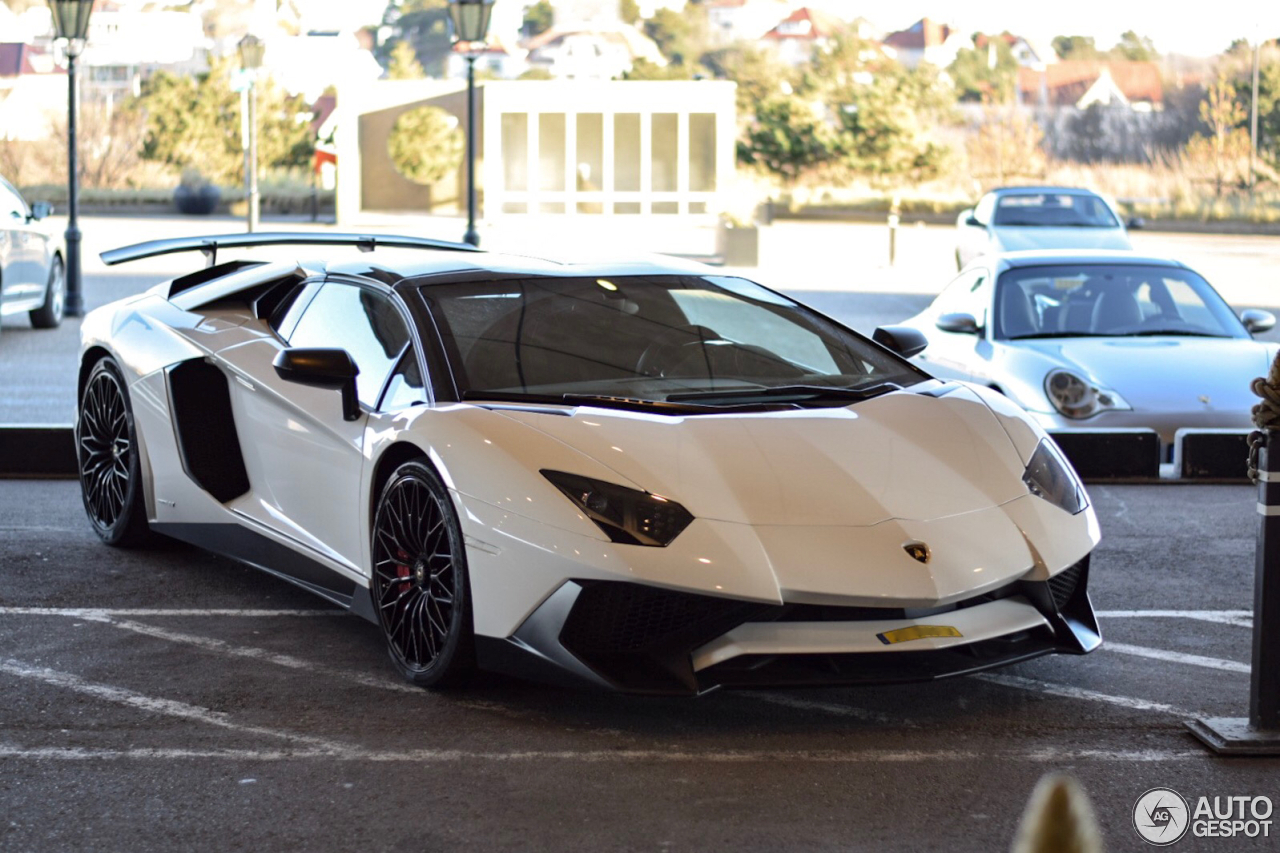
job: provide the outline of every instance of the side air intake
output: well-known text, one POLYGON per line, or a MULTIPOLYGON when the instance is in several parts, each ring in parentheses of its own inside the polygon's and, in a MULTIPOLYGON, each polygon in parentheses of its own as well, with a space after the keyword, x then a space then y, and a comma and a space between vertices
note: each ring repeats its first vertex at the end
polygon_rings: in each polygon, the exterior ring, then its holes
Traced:
POLYGON ((234 422, 227 376, 220 370, 202 359, 195 359, 178 364, 168 370, 169 392, 179 451, 184 470, 191 479, 221 503, 226 503, 246 493, 250 486, 234 422))

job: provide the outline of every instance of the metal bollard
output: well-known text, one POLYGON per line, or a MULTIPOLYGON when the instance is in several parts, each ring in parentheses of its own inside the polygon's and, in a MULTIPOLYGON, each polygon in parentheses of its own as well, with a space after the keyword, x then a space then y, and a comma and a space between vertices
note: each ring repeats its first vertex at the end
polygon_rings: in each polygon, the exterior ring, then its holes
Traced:
POLYGON ((1280 431, 1267 429, 1259 433, 1263 441, 1258 449, 1257 469, 1259 526, 1256 553, 1252 660, 1249 716, 1245 718, 1202 718, 1187 722, 1187 726, 1196 737, 1217 753, 1240 755, 1280 755, 1280 431))

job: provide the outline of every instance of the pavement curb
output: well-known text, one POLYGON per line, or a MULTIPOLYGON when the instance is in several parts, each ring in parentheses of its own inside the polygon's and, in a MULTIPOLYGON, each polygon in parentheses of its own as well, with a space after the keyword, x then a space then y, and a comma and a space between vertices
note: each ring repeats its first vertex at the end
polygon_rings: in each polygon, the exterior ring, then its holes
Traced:
POLYGON ((26 426, 0 425, 0 477, 27 477, 72 478, 78 476, 73 429, 69 426, 42 425, 26 426))

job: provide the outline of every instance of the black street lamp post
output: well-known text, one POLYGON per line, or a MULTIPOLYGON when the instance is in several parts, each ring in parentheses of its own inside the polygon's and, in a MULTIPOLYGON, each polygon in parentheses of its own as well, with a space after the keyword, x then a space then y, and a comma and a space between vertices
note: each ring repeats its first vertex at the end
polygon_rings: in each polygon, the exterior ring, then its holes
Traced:
POLYGON ((245 168, 248 193, 247 208, 247 231, 251 233, 257 230, 260 210, 260 198, 258 184, 257 127, 257 74, 263 63, 265 52, 265 45, 260 38, 251 33, 243 37, 239 44, 239 50, 242 67, 249 76, 248 88, 246 93, 248 137, 245 168))
POLYGON ((84 310, 80 254, 81 232, 78 225, 78 169, 77 140, 78 97, 76 60, 85 46, 90 16, 93 8, 93 0, 48 0, 57 39, 67 39, 68 75, 68 223, 64 236, 66 247, 66 298, 64 311, 67 316, 83 316, 84 310))
MULTIPOLYGON (((479 235, 476 229, 476 211, 477 203, 475 173, 476 159, 476 127, 475 52, 469 49, 466 56, 467 66, 467 230, 463 238, 465 242, 475 246, 479 246, 479 235)), ((455 43, 465 43, 471 45, 484 42, 487 34, 494 0, 450 0, 449 9, 455 43)))

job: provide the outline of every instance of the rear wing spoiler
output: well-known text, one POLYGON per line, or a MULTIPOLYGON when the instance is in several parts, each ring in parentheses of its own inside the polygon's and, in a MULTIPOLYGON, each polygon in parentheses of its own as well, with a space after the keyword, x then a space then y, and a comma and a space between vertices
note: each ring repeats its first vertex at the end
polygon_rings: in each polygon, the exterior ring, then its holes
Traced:
POLYGON ((209 267, 216 266, 218 249, 286 245, 353 246, 364 252, 372 252, 378 247, 464 251, 481 251, 472 245, 428 238, 406 236, 341 233, 259 232, 163 239, 145 242, 109 250, 100 254, 101 260, 109 266, 167 254, 195 251, 203 252, 209 267))

